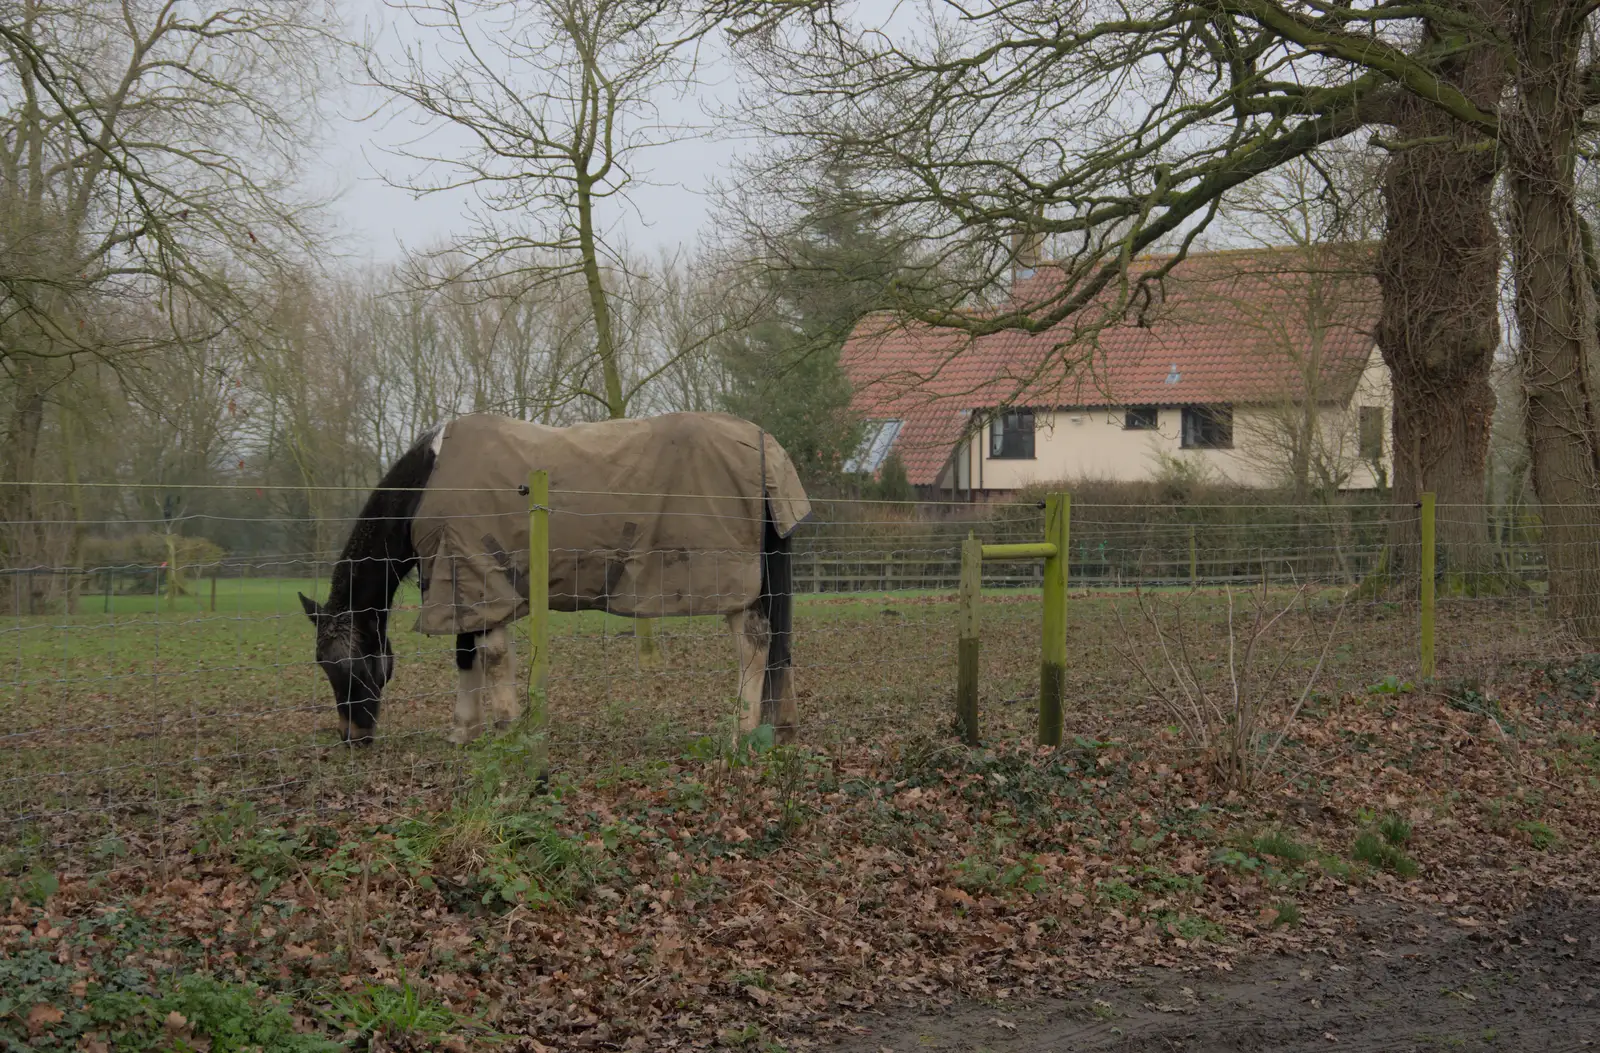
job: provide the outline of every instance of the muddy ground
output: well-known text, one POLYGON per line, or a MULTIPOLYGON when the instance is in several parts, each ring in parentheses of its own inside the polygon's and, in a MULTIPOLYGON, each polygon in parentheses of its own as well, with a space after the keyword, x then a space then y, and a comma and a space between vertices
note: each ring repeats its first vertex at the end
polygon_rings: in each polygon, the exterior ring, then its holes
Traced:
POLYGON ((831 1047, 846 1053, 872 1053, 934 1050, 988 1053, 1035 1053, 1293 1051, 1348 1049, 1400 1053, 1448 1050, 1547 1053, 1600 1048, 1600 901, 1547 890, 1533 894, 1523 912, 1498 922, 1452 917, 1451 911, 1394 904, 1368 904, 1339 918, 1344 935, 1319 952, 1268 956, 1239 962, 1231 969, 1144 969, 1131 978, 1084 986, 1075 997, 1025 1007, 960 1003, 938 1011, 903 1010, 857 1021, 867 1030, 831 1047))

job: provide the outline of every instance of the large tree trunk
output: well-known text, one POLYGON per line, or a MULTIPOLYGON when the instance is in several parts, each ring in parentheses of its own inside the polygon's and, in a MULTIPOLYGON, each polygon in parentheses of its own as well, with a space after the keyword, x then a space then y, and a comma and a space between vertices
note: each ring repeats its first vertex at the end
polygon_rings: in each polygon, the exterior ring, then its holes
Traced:
MULTIPOLYGON (((1489 584, 1493 563, 1488 532, 1486 473, 1495 396, 1491 384, 1492 357, 1499 342, 1498 270, 1501 254, 1491 202, 1497 167, 1493 144, 1425 101, 1407 96, 1397 104, 1393 121, 1398 139, 1383 179, 1387 230, 1378 260, 1383 302, 1377 342, 1391 373, 1394 397, 1392 494, 1402 510, 1418 504, 1422 492, 1434 492, 1441 507, 1437 527, 1438 559, 1454 587, 1472 591, 1489 584)), ((1451 61, 1442 73, 1480 106, 1493 108, 1506 82, 1504 64, 1491 48, 1451 61)), ((1420 537, 1417 516, 1398 514, 1391 529, 1390 567, 1405 579, 1416 573, 1420 537)), ((1477 3, 1460 5, 1476 12, 1477 3)))
POLYGON ((1600 350, 1594 290, 1588 274, 1574 184, 1577 137, 1582 116, 1580 62, 1582 5, 1566 0, 1522 4, 1512 35, 1516 60, 1514 109, 1504 117, 1516 310, 1532 481, 1540 503, 1552 612, 1591 644, 1600 644, 1600 530, 1596 529, 1596 502, 1600 500, 1600 421, 1596 407, 1596 368, 1600 350))
POLYGON ((12 409, 5 439, 5 450, 0 475, 5 482, 23 485, 0 486, 4 496, 0 511, 4 521, 11 529, 3 547, 4 562, 17 566, 37 561, 38 554, 34 536, 37 530, 36 493, 32 486, 26 485, 36 481, 37 456, 44 423, 45 397, 43 389, 36 376, 37 369, 32 363, 24 362, 17 371, 16 386, 12 394, 12 409))

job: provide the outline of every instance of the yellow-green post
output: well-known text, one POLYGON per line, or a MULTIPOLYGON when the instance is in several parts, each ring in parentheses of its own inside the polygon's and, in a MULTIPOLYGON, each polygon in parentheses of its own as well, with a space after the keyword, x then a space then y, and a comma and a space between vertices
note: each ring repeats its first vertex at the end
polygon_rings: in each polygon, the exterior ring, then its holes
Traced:
POLYGON ((979 745, 978 691, 979 677, 979 607, 981 592, 982 544, 970 534, 963 543, 959 592, 958 641, 957 721, 964 742, 970 746, 979 745))
POLYGON ((1420 675, 1424 680, 1433 678, 1435 671, 1435 578, 1436 556, 1436 495, 1431 492, 1421 494, 1421 558, 1420 562, 1421 586, 1421 650, 1420 675))
POLYGON ((1062 740, 1067 611, 1067 596, 1070 530, 1070 494, 1047 494, 1045 512, 1045 542, 1054 546, 1055 555, 1045 557, 1043 569, 1043 630, 1037 740, 1040 745, 1059 746, 1062 740))
POLYGON ((547 762, 545 732, 547 723, 548 681, 550 662, 549 623, 549 479, 547 470, 534 470, 529 477, 529 553, 528 590, 530 610, 530 640, 531 656, 528 686, 529 728, 537 737, 538 760, 542 771, 547 762))

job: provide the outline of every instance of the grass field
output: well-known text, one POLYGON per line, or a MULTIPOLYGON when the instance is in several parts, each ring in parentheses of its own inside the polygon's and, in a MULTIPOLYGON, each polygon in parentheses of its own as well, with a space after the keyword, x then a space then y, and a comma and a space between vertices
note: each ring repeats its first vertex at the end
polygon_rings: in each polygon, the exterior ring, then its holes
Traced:
MULTIPOLYGON (((659 621, 665 665, 641 669, 626 619, 555 614, 549 752, 556 771, 550 795, 528 797, 527 742, 517 734, 464 751, 445 744, 455 683, 448 640, 418 637, 397 617, 398 668, 372 750, 345 750, 296 593, 318 594, 310 580, 222 580, 213 613, 207 593, 171 612, 149 597, 114 596, 111 610, 0 621, 0 899, 14 915, 0 961, 0 1039, 39 1048, 140 1048, 149 1021, 177 1011, 192 1038, 213 1041, 236 1016, 283 1024, 266 1048, 316 1048, 319 1041, 417 1049, 515 1034, 554 1048, 778 1047, 820 1040, 850 1011, 892 997, 956 990, 993 999, 1056 989, 1085 973, 1162 960, 1212 960, 1307 939, 1356 896, 1465 895, 1488 910, 1529 883, 1588 870, 1600 761, 1592 730, 1596 668, 1549 633, 1534 599, 1445 603, 1440 611, 1438 682, 1416 683, 1417 613, 1398 603, 1366 603, 1340 611, 1325 592, 1289 615, 1264 649, 1285 709, 1321 659, 1319 679, 1265 782, 1250 793, 1227 793, 1132 664, 1161 653, 1131 591, 1073 591, 1069 619, 1067 748, 1033 749, 1039 644, 1038 595, 996 592, 983 603, 982 750, 967 751, 951 737, 956 611, 948 593, 817 595, 798 600, 795 647, 803 745, 732 751, 734 651, 719 618, 659 621)), ((1171 590, 1160 601, 1183 607, 1181 638, 1201 679, 1224 687, 1230 658, 1223 593, 1171 590)))

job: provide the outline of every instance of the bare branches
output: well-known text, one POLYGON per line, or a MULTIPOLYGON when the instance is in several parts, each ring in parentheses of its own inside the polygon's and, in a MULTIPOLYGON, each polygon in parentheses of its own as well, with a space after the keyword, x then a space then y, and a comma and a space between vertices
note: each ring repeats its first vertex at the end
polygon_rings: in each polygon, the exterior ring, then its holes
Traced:
POLYGON ((1141 591, 1134 594, 1146 640, 1124 621, 1120 607, 1115 609, 1125 643, 1116 650, 1136 671, 1181 728, 1185 737, 1202 752, 1216 777, 1227 789, 1250 790, 1266 774, 1316 686, 1343 619, 1344 605, 1339 606, 1325 632, 1316 629, 1320 616, 1310 609, 1311 586, 1299 586, 1286 597, 1274 597, 1265 583, 1249 595, 1249 609, 1241 612, 1234 588, 1225 589, 1226 615, 1220 626, 1193 617, 1195 593, 1164 602, 1141 591), (1310 674, 1302 673, 1306 640, 1315 634, 1323 638, 1310 674), (1225 636, 1225 660, 1217 658, 1217 633, 1225 636), (1144 653, 1152 641, 1159 660, 1153 664, 1144 653), (1286 638, 1283 629, 1292 620, 1300 623, 1286 638))
POLYGON ((1385 118, 1404 90, 1387 71, 1349 69, 1238 10, 1177 2, 1136 5, 1092 2, 1066 6, 934 4, 922 19, 900 18, 883 27, 847 23, 832 7, 783 20, 774 5, 747 5, 732 11, 737 35, 748 17, 764 28, 740 37, 742 61, 763 87, 759 96, 741 99, 739 115, 752 130, 778 144, 740 177, 772 202, 789 201, 832 166, 846 165, 855 176, 862 203, 901 229, 918 231, 936 283, 902 282, 891 305, 902 318, 975 336, 1007 329, 1062 332, 1060 352, 1015 381, 1019 393, 1071 368, 1104 326, 1117 324, 1151 294, 1217 213, 1229 193, 1249 180, 1385 118), (1026 298, 1011 295, 1018 241, 1038 237, 1050 245, 1050 280, 1030 283, 1026 298), (1172 254, 1148 265, 1133 265, 1153 250, 1172 254))
POLYGON ((190 6, 184 9, 133 0, 54 6, 29 0, 12 20, 0 22, 0 72, 16 84, 15 104, 0 115, 8 146, 0 163, 0 206, 8 218, 0 249, 4 256, 10 325, 27 318, 34 336, 7 339, 6 355, 51 359, 83 353, 110 355, 105 333, 90 328, 91 301, 104 295, 162 297, 165 290, 212 306, 223 325, 249 308, 239 282, 246 272, 267 272, 309 243, 303 206, 293 202, 292 179, 316 111, 314 69, 332 41, 311 0, 190 6))
POLYGON ((675 6, 662 0, 386 0, 429 34, 429 46, 408 45, 396 60, 384 59, 369 45, 366 64, 370 80, 469 142, 465 149, 437 154, 412 153, 439 173, 406 186, 419 194, 470 188, 480 205, 475 234, 451 251, 466 264, 454 277, 518 275, 529 287, 581 278, 587 297, 600 383, 581 390, 610 416, 626 416, 638 389, 625 387, 608 280, 625 266, 600 210, 611 201, 623 202, 640 174, 635 166, 639 152, 672 140, 678 132, 663 125, 657 109, 659 93, 692 77, 693 50, 675 6))

